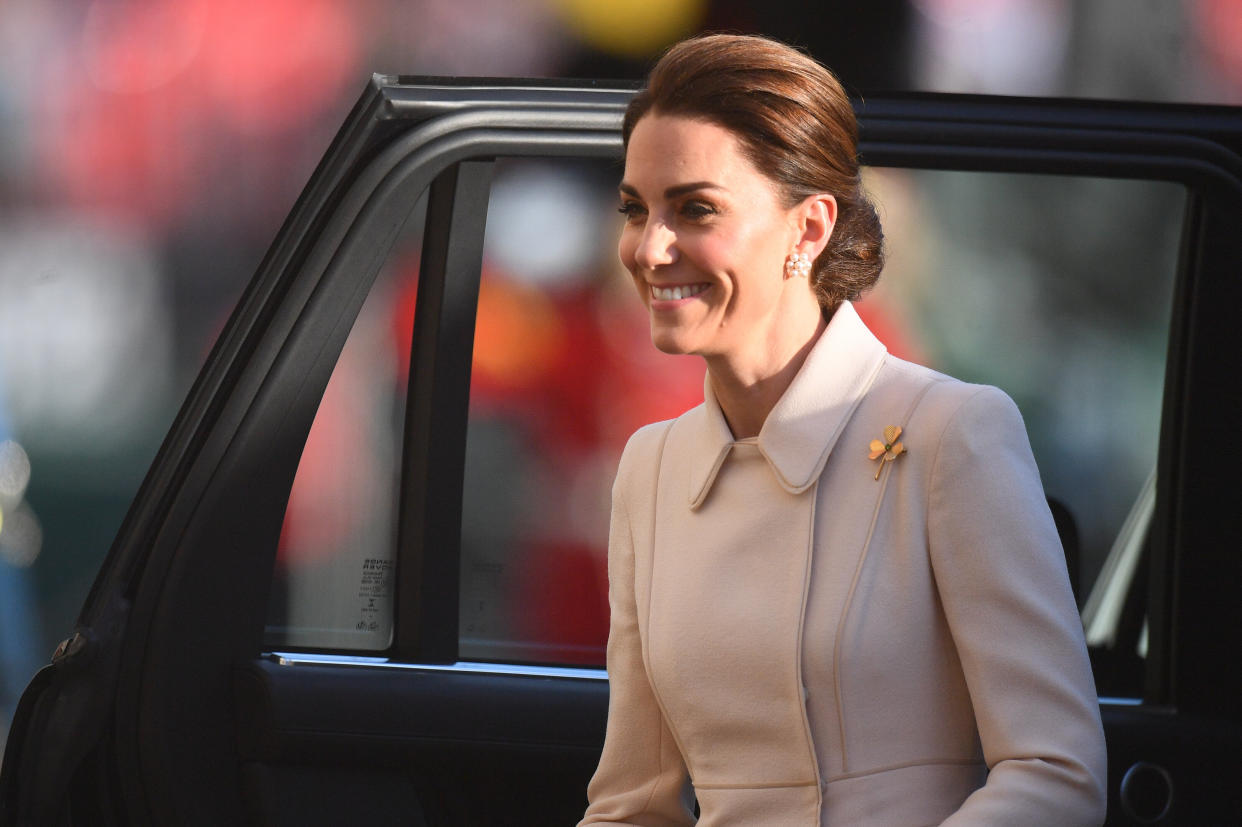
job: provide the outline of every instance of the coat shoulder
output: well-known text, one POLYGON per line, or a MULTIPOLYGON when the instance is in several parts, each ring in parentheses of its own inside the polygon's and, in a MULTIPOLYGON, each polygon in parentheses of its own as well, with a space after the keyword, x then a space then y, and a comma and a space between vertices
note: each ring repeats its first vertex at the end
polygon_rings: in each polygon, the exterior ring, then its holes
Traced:
POLYGON ((664 443, 670 429, 677 419, 670 419, 648 424, 641 427, 631 435, 624 449, 619 463, 614 490, 623 490, 633 483, 634 478, 651 472, 657 467, 664 443))
POLYGON ((885 358, 882 380, 906 387, 908 393, 921 394, 910 418, 920 420, 925 428, 929 425, 938 425, 942 428, 959 415, 969 412, 988 417, 1016 418, 1020 424, 1021 418, 1015 403, 1004 391, 992 385, 978 384, 963 381, 921 365, 906 361, 890 355, 885 358))

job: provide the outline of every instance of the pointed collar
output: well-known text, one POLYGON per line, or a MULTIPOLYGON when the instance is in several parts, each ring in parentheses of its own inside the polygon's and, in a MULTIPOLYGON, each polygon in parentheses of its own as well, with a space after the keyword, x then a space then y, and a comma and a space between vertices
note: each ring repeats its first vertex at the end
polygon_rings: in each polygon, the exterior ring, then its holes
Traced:
MULTIPOLYGON (((758 437, 758 446, 781 486, 794 495, 808 489, 817 480, 842 429, 876 377, 886 352, 884 345, 867 329, 849 302, 841 303, 792 382, 768 416, 758 437)), ((704 378, 704 404, 685 414, 691 456, 689 486, 690 508, 698 508, 706 498, 735 441, 712 390, 709 375, 704 378)))

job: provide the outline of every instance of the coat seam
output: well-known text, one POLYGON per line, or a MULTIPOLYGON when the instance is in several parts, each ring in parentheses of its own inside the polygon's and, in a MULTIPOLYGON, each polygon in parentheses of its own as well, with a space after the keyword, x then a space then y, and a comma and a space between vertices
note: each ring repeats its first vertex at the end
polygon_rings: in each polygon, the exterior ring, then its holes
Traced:
MULTIPOLYGON (((640 812, 648 812, 657 792, 658 792, 663 775, 664 767, 663 762, 665 733, 663 725, 658 728, 659 735, 657 746, 657 757, 656 762, 657 768, 657 772, 652 781, 651 788, 647 798, 642 807, 640 812)), ((664 714, 657 708, 657 717, 661 717, 664 714)))
POLYGON ((826 779, 827 783, 849 780, 904 769, 921 766, 985 766, 984 762, 977 758, 944 758, 942 759, 923 759, 907 761, 868 770, 842 774, 826 779))
POLYGON ((803 662, 804 637, 812 571, 814 564, 816 514, 819 489, 819 481, 817 477, 809 493, 810 511, 806 549, 806 562, 804 566, 801 602, 795 649, 795 693, 799 701, 800 711, 817 791, 816 813, 822 813, 823 795, 819 780, 822 776, 807 707, 806 680, 803 662))
POLYGON ((697 784, 695 789, 712 790, 732 790, 755 789, 780 789, 818 786, 818 780, 801 780, 797 781, 744 784, 730 784, 726 783, 712 784, 697 784))
POLYGON ((934 482, 936 478, 945 437, 953 422, 965 407, 976 398, 991 389, 991 386, 981 386, 973 393, 968 396, 945 418, 945 422, 937 441, 936 447, 932 462, 929 468, 924 507, 924 512, 927 516, 925 523, 926 538, 925 545, 930 551, 931 545, 931 538, 930 534, 932 519, 931 499, 935 487, 934 482))
MULTIPOLYGON (((833 678, 841 746, 841 760, 843 770, 848 770, 849 760, 847 745, 846 720, 842 683, 841 654, 845 628, 856 589, 869 552, 872 540, 889 482, 893 472, 892 463, 888 462, 885 468, 870 523, 840 614, 834 636, 833 653, 833 678)), ((913 414, 930 389, 945 379, 934 379, 923 386, 915 396, 900 421, 904 430, 913 414)))
MULTIPOLYGON (((687 774, 693 779, 694 772, 690 766, 688 754, 676 732, 673 722, 666 709, 650 663, 650 648, 649 644, 651 623, 652 586, 656 563, 656 526, 658 514, 660 479, 662 475, 664 451, 668 436, 679 418, 669 421, 662 434, 655 460, 656 474, 651 496, 652 512, 649 543, 650 561, 648 568, 646 590, 646 616, 643 626, 647 633, 640 629, 640 637, 644 669, 662 720, 680 755, 687 774)), ((660 755, 657 762, 663 771, 663 730, 661 736, 660 755)), ((658 786, 657 780, 657 787, 653 787, 652 797, 658 786)))
MULTIPOLYGON (((657 771, 650 783, 650 788, 641 810, 647 811, 660 788, 660 782, 663 774, 664 730, 663 712, 658 704, 655 713, 658 737, 655 761, 657 771)), ((623 510, 631 555, 631 575, 635 601, 637 596, 636 567, 635 563, 636 557, 634 540, 635 532, 628 494, 630 486, 627 480, 621 480, 622 484, 618 486, 620 506, 623 510)), ((643 651, 644 668, 647 672, 645 646, 642 646, 640 633, 640 645, 643 651)), ((653 696, 655 695, 654 686, 648 674, 648 683, 652 688, 653 696)), ((663 440, 662 436, 660 449, 662 453, 663 440)))

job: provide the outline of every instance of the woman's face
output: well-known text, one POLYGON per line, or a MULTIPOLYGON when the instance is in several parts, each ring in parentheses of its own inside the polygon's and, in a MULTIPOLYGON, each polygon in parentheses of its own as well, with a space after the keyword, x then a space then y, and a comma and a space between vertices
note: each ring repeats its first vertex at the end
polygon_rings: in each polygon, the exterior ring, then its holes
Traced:
POLYGON ((784 278, 784 260, 795 248, 816 254, 823 245, 805 244, 804 207, 784 208, 777 186, 744 156, 733 133, 715 123, 683 117, 651 114, 640 119, 630 135, 620 191, 625 222, 618 252, 648 309, 653 343, 662 351, 675 354, 726 355, 776 334, 793 303, 805 315, 806 303, 816 304, 805 278, 784 278))

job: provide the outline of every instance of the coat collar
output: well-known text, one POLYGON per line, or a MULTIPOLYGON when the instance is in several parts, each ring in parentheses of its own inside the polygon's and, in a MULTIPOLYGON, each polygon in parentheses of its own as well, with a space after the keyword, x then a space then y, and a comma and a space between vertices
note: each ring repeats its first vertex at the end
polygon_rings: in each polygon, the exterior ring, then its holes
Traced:
MULTIPOLYGON (((766 419, 758 438, 758 446, 781 486, 793 495, 809 489, 818 478, 841 431, 878 374, 886 352, 885 346, 866 328, 849 302, 841 303, 792 382, 766 419)), ((706 498, 735 441, 712 390, 709 375, 704 378, 704 404, 686 413, 691 457, 689 487, 690 508, 697 509, 706 498)))

